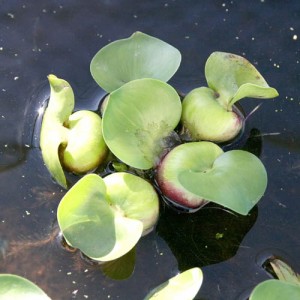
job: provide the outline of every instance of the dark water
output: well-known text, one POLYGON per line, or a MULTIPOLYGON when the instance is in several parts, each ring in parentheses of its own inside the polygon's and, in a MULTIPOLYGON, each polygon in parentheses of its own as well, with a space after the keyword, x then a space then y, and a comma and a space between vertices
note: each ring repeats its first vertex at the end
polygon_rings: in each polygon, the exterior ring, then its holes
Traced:
POLYGON ((300 272, 300 200, 300 123, 299 119, 300 109, 300 4, 296 1, 272 1, 268 0, 242 1, 146 1, 120 0, 24 1, 0 0, 0 239, 0 272, 19 274, 37 283, 53 299, 142 299, 149 290, 177 273, 191 267, 200 266, 204 272, 204 283, 196 299, 246 299, 249 291, 257 284, 271 276, 261 266, 269 256, 275 255, 285 259, 296 271, 300 272), (89 63, 94 54, 110 41, 126 37, 138 30, 165 40, 179 49, 184 57, 181 66, 171 82, 176 89, 184 93, 205 83, 204 76, 204 63, 211 52, 219 50, 246 56, 258 68, 270 85, 278 89, 280 96, 273 100, 247 99, 240 101, 246 114, 263 101, 262 107, 248 119, 246 134, 251 135, 244 147, 260 156, 268 171, 269 183, 265 196, 247 217, 242 217, 212 205, 208 205, 193 215, 179 215, 162 203, 161 218, 155 230, 141 240, 136 249, 135 270, 131 277, 121 281, 113 280, 103 274, 100 267, 83 261, 79 254, 65 251, 57 241, 56 208, 65 192, 51 180, 43 164, 38 146, 38 133, 33 130, 40 121, 39 110, 45 103, 49 95, 46 76, 52 73, 70 82, 76 95, 76 109, 96 109, 104 94, 93 81, 89 72, 89 63))

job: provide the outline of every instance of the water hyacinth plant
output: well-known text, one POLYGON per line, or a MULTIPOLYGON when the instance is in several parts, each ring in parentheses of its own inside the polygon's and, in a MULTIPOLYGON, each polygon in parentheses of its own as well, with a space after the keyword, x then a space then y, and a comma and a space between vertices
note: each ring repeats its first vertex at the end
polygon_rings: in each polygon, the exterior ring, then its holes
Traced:
POLYGON ((278 96, 276 89, 270 87, 262 76, 250 62, 243 57, 234 54, 221 52, 213 52, 206 62, 205 69, 205 74, 208 86, 197 88, 188 93, 183 101, 183 110, 181 120, 185 130, 193 140, 207 140, 215 142, 225 142, 234 138, 242 128, 244 120, 242 116, 236 112, 235 103, 245 97, 258 98, 273 98, 278 96))
POLYGON ((50 300, 50 298, 37 286, 32 282, 20 276, 12 274, 0 274, 0 299, 5 300, 24 300, 28 299, 33 300, 50 300))
POLYGON ((99 176, 95 174, 88 174, 78 181, 66 194, 61 201, 58 207, 57 214, 58 222, 63 235, 69 245, 80 250, 87 256, 98 261, 108 261, 116 259, 124 255, 134 247, 142 235, 150 231, 156 222, 158 217, 158 197, 153 187, 148 182, 141 178, 128 173, 119 172, 109 175, 103 179, 99 176))
POLYGON ((49 75, 48 78, 50 86, 50 99, 43 118, 40 136, 40 145, 44 162, 53 177, 62 187, 67 188, 67 183, 63 168, 78 174, 84 173, 95 169, 105 157, 107 153, 107 147, 102 136, 102 122, 100 116, 93 112, 84 110, 73 113, 74 107, 74 95, 70 84, 64 80, 58 78, 54 75, 49 75))
MULTIPOLYGON (((206 62, 205 71, 208 87, 195 88, 181 100, 175 89, 166 82, 177 72, 181 59, 181 54, 176 48, 158 39, 137 31, 128 38, 113 42, 101 49, 91 61, 90 70, 94 79, 107 94, 101 113, 86 111, 74 112, 74 95, 69 84, 53 75, 49 76, 51 91, 49 103, 44 116, 41 130, 40 143, 44 161, 53 178, 62 186, 68 188, 64 172, 69 171, 80 175, 91 172, 101 164, 108 153, 124 167, 103 178, 95 174, 84 175, 65 195, 58 206, 57 216, 59 225, 66 242, 71 246, 79 249, 91 259, 102 262, 115 260, 131 252, 140 238, 152 229, 158 218, 159 200, 153 185, 176 206, 196 210, 210 202, 214 202, 242 215, 247 215, 264 194, 267 186, 267 173, 261 161, 251 153, 237 149, 225 152, 218 144, 231 140, 239 133, 245 121, 235 106, 236 102, 245 97, 262 98, 272 98, 278 95, 277 91, 268 85, 260 73, 244 58, 230 53, 214 52, 206 62), (144 169, 152 172, 152 184, 144 179, 124 171, 135 170, 135 174, 143 174, 144 169)), ((193 299, 202 283, 202 271, 196 268, 180 275, 155 291, 145 299, 161 298, 178 299, 171 290, 179 281, 185 292, 177 291, 190 296, 185 299, 193 299)))

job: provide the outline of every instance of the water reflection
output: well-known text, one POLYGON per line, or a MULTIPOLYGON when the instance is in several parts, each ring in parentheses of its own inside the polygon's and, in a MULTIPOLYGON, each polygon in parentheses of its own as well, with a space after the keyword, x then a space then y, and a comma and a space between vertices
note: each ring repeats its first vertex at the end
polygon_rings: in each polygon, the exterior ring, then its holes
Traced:
POLYGON ((258 211, 256 207, 246 216, 242 216, 215 205, 208 205, 197 212, 192 214, 181 214, 176 212, 165 205, 163 208, 157 227, 157 233, 167 242, 178 262, 179 270, 183 271, 196 266, 201 267, 225 261, 235 255, 244 237, 254 224, 256 220, 258 211))

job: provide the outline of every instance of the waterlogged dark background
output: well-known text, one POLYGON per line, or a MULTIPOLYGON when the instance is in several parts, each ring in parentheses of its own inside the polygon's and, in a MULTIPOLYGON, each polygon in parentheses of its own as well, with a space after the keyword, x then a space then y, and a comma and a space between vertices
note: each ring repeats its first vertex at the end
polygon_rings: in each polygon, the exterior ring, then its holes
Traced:
POLYGON ((300 171, 300 52, 300 5, 298 0, 206 1, 171 0, 167 1, 84 0, 60 1, 24 1, 0 0, 0 239, 0 272, 19 274, 37 283, 53 299, 142 299, 149 290, 177 273, 193 266, 200 266, 204 273, 204 283, 196 299, 246 299, 253 286, 271 277, 262 267, 263 262, 272 255, 278 256, 290 263, 295 270, 300 272, 300 195, 299 175, 300 171), (49 91, 46 76, 52 73, 70 82, 76 95, 76 109, 95 109, 104 93, 93 81, 89 72, 89 64, 92 57, 101 47, 114 40, 127 37, 137 30, 153 35, 177 47, 183 55, 181 67, 171 81, 174 87, 184 93, 198 86, 205 85, 204 64, 210 53, 217 50, 235 53, 246 57, 258 68, 270 85, 278 89, 280 96, 272 100, 243 99, 241 103, 247 115, 258 103, 263 103, 259 110, 249 118, 245 135, 251 137, 244 147, 260 156, 269 174, 269 184, 265 195, 248 217, 242 217, 213 205, 208 206, 193 215, 178 215, 162 204, 160 220, 155 231, 142 239, 137 246, 135 269, 131 277, 122 281, 117 281, 104 276, 100 269, 83 262, 78 253, 70 253, 61 248, 57 241, 56 208, 65 191, 53 182, 43 164, 38 146, 38 130, 41 108, 49 96, 49 91))

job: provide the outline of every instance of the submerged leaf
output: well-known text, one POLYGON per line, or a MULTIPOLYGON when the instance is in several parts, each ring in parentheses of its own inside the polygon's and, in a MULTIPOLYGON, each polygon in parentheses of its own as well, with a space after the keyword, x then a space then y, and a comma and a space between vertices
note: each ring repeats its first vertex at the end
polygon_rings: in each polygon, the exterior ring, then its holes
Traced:
POLYGON ((109 205, 106 198, 106 187, 102 178, 94 174, 90 174, 85 176, 72 187, 63 198, 58 207, 57 215, 60 228, 68 244, 75 248, 79 248, 84 254, 93 259, 103 261, 107 261, 119 258, 132 249, 142 235, 143 227, 142 221, 126 218, 121 211, 109 205))
POLYGON ((102 272, 108 277, 115 280, 124 280, 130 277, 134 271, 136 258, 136 247, 134 247, 127 253, 121 257, 117 259, 103 263, 101 267, 102 272))
POLYGON ((176 91, 169 85, 161 81, 154 79, 140 79, 129 82, 111 94, 103 116, 103 133, 104 139, 110 150, 121 160, 125 163, 133 167, 141 169, 151 169, 157 162, 165 147, 164 140, 174 129, 177 125, 180 119, 181 113, 181 104, 180 99, 176 91))
POLYGON ((192 300, 197 294, 202 284, 203 276, 202 272, 200 268, 192 268, 170 279, 166 282, 160 285, 149 293, 143 300, 167 300, 165 299, 172 300, 192 300))
POLYGON ((93 58, 90 65, 91 73, 95 81, 107 92, 111 92, 117 89, 126 83, 132 80, 144 78, 155 78, 164 81, 168 81, 174 74, 180 65, 181 59, 181 54, 177 49, 161 40, 140 32, 137 32, 128 38, 115 41, 102 48, 93 58))
POLYGON ((252 64, 243 57, 234 54, 222 52, 213 52, 208 59, 205 66, 205 75, 207 80, 208 86, 218 94, 218 102, 223 105, 226 109, 230 109, 235 102, 245 97, 260 98, 273 98, 278 96, 276 89, 270 87, 262 76, 252 64))
POLYGON ((50 298, 37 286, 32 282, 22 277, 16 275, 10 274, 0 274, 0 299, 3 300, 50 300, 50 298))

